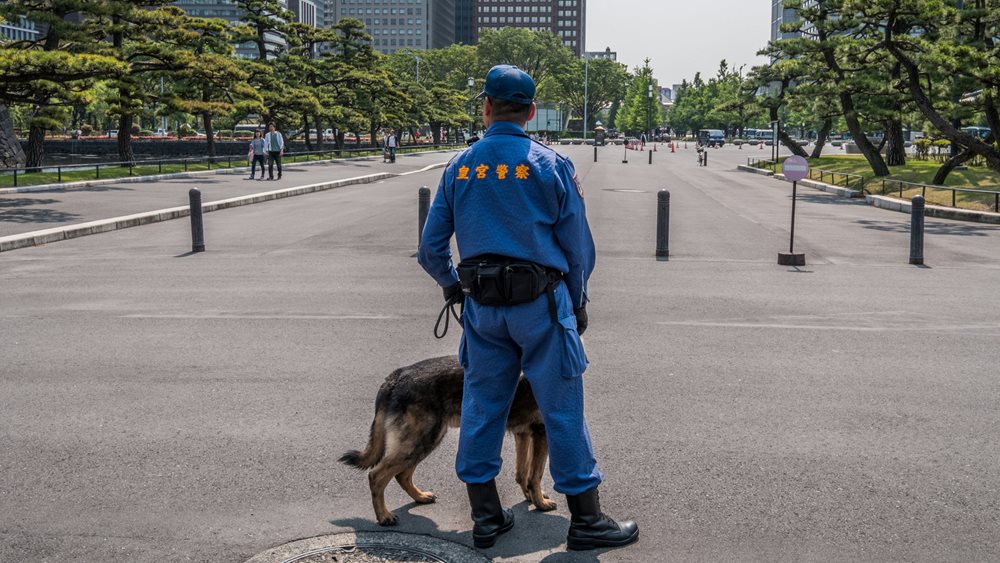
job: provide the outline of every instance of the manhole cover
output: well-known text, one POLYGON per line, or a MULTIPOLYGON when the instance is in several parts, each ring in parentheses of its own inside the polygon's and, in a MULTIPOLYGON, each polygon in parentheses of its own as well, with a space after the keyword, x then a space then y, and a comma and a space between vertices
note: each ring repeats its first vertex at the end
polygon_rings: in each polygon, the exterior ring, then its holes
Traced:
POLYGON ((630 189, 607 189, 604 191, 608 191, 622 193, 646 193, 646 191, 644 190, 630 189))
POLYGON ((482 563, 490 561, 474 550, 463 545, 433 537, 392 532, 357 532, 315 537, 296 541, 273 548, 251 558, 247 563, 367 563, 412 562, 482 563))

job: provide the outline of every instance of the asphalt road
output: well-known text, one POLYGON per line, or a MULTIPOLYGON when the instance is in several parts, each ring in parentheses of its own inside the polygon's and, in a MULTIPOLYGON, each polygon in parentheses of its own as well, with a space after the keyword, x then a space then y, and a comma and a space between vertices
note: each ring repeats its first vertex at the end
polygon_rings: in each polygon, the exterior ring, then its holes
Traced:
MULTIPOLYGON (((928 219, 925 267, 908 266, 908 217, 804 188, 799 194, 795 249, 806 253, 806 268, 780 267, 775 259, 789 244, 790 185, 736 170, 748 151, 713 149, 708 168, 697 168, 693 148, 670 154, 661 146, 651 166, 636 152, 622 165, 622 147, 603 147, 595 164, 591 147, 559 147, 578 163, 598 251, 586 345, 591 364, 585 376, 591 433, 606 480, 600 491, 606 513, 639 521, 642 539, 626 549, 589 553, 565 553, 566 507, 547 514, 528 510, 514 484, 512 440, 506 445, 500 495, 515 506, 517 526, 486 553, 499 561, 983 561, 1000 559, 1000 425, 996 349, 1000 336, 1000 310, 995 303, 1000 227, 928 219), (654 260, 656 191, 671 190, 670 261, 654 260)), ((172 221, 0 254, 0 561, 240 562, 272 546, 306 536, 375 529, 365 476, 335 462, 342 452, 365 444, 378 385, 396 367, 457 350, 458 330, 439 342, 431 333, 441 293, 415 262, 417 187, 436 184, 439 171, 206 214, 206 253, 191 255, 188 222, 172 221)), ((392 483, 388 503, 401 516, 400 531, 471 543, 467 501, 453 470, 457 431, 417 471, 416 482, 439 495, 434 505, 416 506, 392 483)))

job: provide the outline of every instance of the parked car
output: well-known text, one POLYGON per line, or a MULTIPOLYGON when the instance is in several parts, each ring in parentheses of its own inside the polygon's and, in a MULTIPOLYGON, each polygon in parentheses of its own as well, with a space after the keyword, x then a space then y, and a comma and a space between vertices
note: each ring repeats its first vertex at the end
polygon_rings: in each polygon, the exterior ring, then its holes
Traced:
POLYGON ((725 142, 725 135, 723 131, 711 129, 703 129, 698 131, 698 140, 699 144, 709 147, 716 147, 720 148, 724 146, 725 142))

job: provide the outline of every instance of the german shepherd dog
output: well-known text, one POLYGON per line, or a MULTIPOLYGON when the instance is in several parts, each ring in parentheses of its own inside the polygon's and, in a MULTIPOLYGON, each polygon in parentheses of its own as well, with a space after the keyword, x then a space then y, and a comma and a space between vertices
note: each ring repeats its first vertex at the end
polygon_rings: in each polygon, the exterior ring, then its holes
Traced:
MULTIPOLYGON (((416 468, 440 443, 450 427, 458 427, 460 423, 464 373, 455 355, 429 359, 393 371, 381 386, 376 397, 376 412, 371 427, 369 441, 364 451, 347 451, 338 461, 362 470, 367 470, 375 516, 381 526, 397 525, 398 519, 385 504, 384 491, 394 477, 415 502, 422 504, 435 502, 436 496, 413 485, 413 475, 416 468)), ((541 511, 552 511, 556 506, 543 491, 540 483, 548 455, 547 440, 543 420, 527 380, 522 377, 518 384, 506 427, 515 437, 516 450, 515 477, 526 499, 541 511)))

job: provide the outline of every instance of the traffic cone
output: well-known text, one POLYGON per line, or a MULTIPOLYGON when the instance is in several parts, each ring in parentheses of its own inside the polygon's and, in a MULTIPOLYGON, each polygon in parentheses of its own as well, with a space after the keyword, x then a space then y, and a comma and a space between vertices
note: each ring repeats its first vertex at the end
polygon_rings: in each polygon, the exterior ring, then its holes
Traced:
POLYGON ((658 152, 658 143, 655 143, 654 146, 653 152, 658 152))
POLYGON ((683 148, 688 149, 688 145, 686 141, 683 148))
POLYGON ((674 153, 676 152, 675 145, 675 143, 671 143, 671 152, 674 153))
POLYGON ((759 149, 762 150, 763 150, 764 146, 764 142, 762 140, 759 144, 759 149))

